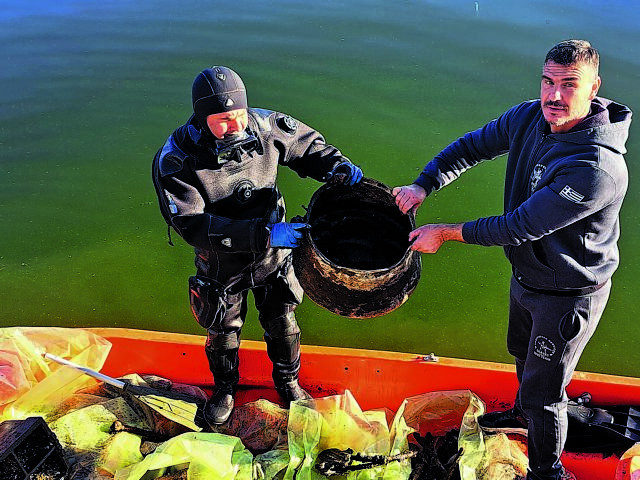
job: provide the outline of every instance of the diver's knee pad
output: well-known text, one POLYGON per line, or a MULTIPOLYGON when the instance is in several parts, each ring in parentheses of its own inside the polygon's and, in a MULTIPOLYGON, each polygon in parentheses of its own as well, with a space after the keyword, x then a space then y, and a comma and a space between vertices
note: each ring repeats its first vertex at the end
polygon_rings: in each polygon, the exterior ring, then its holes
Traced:
POLYGON ((215 325, 220 323, 226 312, 226 306, 222 296, 224 292, 222 285, 212 279, 199 275, 189 277, 189 290, 191 310, 194 317, 201 326, 206 329, 210 329, 215 325))

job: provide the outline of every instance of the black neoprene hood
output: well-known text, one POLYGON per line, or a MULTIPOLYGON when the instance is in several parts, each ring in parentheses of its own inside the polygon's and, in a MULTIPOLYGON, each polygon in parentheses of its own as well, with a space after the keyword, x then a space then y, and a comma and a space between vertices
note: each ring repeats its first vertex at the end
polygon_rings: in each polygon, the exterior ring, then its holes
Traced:
POLYGON ((227 67, 221 66, 215 66, 204 70, 195 78, 192 88, 192 100, 194 113, 199 123, 202 127, 206 127, 208 122, 206 120, 209 115, 240 109, 246 109, 248 106, 245 86, 239 75, 235 72, 227 67))

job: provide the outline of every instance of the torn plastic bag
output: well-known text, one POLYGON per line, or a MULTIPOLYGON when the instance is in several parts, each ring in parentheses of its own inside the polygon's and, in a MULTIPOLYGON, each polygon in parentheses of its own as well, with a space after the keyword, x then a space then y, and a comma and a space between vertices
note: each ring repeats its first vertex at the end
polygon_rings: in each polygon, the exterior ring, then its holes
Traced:
MULTIPOLYGON (((362 411, 351 393, 347 390, 344 394, 317 399, 292 402, 290 406, 288 428, 288 439, 290 462, 283 476, 284 480, 299 479, 325 479, 314 467, 319 452, 332 448, 343 450, 350 449, 356 452, 369 455, 391 455, 408 451, 408 436, 413 430, 407 426, 402 415, 404 410, 404 403, 396 413, 390 427, 387 422, 387 411, 380 410, 362 411)), ((407 460, 400 462, 393 462, 384 466, 378 466, 368 470, 359 470, 349 474, 349 479, 406 479, 411 473, 411 463, 407 460)))
POLYGON ((137 395, 123 394, 122 389, 105 384, 104 389, 112 395, 121 395, 129 405, 149 426, 151 430, 157 434, 172 437, 195 429, 184 425, 193 420, 194 405, 204 405, 207 396, 199 387, 176 383, 158 376, 140 375, 133 373, 118 378, 127 384, 144 389, 150 388, 154 390, 154 395, 157 399, 147 402, 143 395, 136 399, 137 395), (156 408, 158 403, 162 406, 173 407, 174 411, 170 408, 156 408), (184 405, 186 409, 180 408, 184 405))
POLYGON ((56 435, 63 446, 73 452, 99 451, 112 437, 110 430, 111 425, 117 420, 127 425, 132 425, 144 429, 149 429, 148 425, 126 402, 121 396, 102 403, 75 410, 50 423, 50 428, 56 435))
POLYGON ((173 438, 161 444, 155 451, 140 462, 125 468, 116 470, 114 480, 135 480, 153 478, 187 468, 189 480, 251 480, 253 456, 242 444, 238 438, 216 433, 189 432, 173 438))
POLYGON ((276 449, 257 455, 254 460, 254 478, 257 480, 265 480, 282 479, 290 462, 290 458, 288 449, 276 449))
POLYGON ((477 478, 480 480, 512 480, 527 477, 528 459, 524 452, 526 448, 525 444, 508 438, 506 434, 500 433, 495 435, 485 436, 485 445, 486 451, 482 461, 477 470, 477 478))
MULTIPOLYGON (((404 415, 407 424, 422 435, 430 433, 436 436, 442 436, 452 429, 458 429, 468 415, 478 416, 484 413, 484 403, 469 390, 457 390, 455 391, 444 391, 430 392, 407 398, 407 404, 405 408, 404 415)), ((472 419, 468 422, 470 429, 475 430, 472 419)))
MULTIPOLYGON (((26 374, 18 354, 7 351, 0 351, 0 403, 2 405, 13 402, 21 395, 29 390, 31 384, 27 378, 26 374)), ((6 342, 0 339, 0 348, 7 348, 6 342)))
POLYGON ((0 408, 2 412, 0 419, 22 419, 35 415, 40 415, 47 419, 48 415, 62 402, 78 390, 96 384, 94 380, 79 373, 53 367, 41 357, 42 352, 46 350, 64 358, 82 363, 95 369, 101 369, 112 346, 108 341, 90 332, 81 329, 48 327, 11 327, 0 329, 0 361, 3 380, 0 386, 0 408))
POLYGON ((106 445, 96 463, 95 468, 98 473, 107 476, 113 476, 118 469, 124 468, 142 461, 144 457, 140 452, 141 440, 140 436, 125 432, 120 432, 112 436, 112 437, 106 445))

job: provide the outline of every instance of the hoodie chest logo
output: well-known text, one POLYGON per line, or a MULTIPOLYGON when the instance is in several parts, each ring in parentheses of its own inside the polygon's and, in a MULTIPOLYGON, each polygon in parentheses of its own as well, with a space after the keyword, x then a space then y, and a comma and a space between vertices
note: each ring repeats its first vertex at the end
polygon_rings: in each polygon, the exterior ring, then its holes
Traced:
POLYGON ((546 169, 546 165, 538 164, 534 168, 530 180, 530 190, 532 194, 536 189, 539 181, 542 177, 546 169))

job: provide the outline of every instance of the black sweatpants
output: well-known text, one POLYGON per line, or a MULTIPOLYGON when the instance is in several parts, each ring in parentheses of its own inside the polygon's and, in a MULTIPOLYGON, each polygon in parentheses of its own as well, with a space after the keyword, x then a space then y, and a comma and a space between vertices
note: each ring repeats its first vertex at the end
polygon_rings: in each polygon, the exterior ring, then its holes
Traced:
POLYGON ((580 296, 559 296, 536 293, 526 289, 512 277, 510 291, 510 304, 507 342, 508 350, 515 358, 519 387, 516 402, 528 420, 528 450, 530 471, 527 479, 535 480, 557 479, 562 469, 560 458, 567 436, 567 398, 566 390, 583 350, 595 331, 607 303, 611 286, 611 281, 593 293, 580 296))

